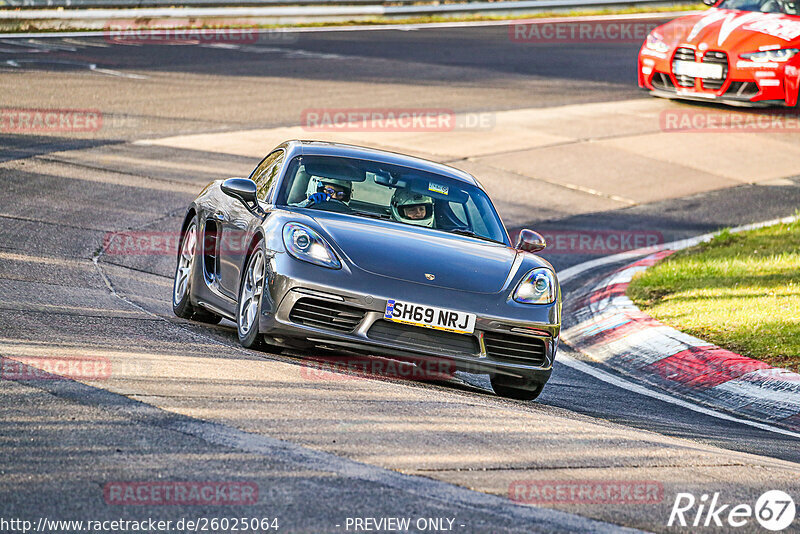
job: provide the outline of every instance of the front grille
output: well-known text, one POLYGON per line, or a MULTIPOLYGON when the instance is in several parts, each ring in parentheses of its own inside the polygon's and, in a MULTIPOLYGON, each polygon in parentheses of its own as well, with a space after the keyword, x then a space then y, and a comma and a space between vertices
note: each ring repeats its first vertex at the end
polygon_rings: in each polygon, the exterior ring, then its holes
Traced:
POLYGON ((703 88, 709 90, 720 90, 728 76, 728 61, 726 52, 716 51, 709 51, 704 54, 703 62, 706 63, 722 64, 722 79, 703 79, 702 84, 703 88))
POLYGON ((320 299, 304 297, 298 300, 290 312, 289 319, 297 324, 341 332, 352 332, 364 317, 365 310, 341 303, 320 299))
POLYGON ((370 339, 404 345, 410 348, 432 350, 440 353, 451 354, 462 354, 475 355, 479 353, 479 347, 476 339, 473 335, 460 334, 402 324, 381 319, 375 322, 366 334, 370 339))
POLYGON ((652 84, 654 88, 667 91, 675 91, 675 87, 671 79, 667 74, 660 72, 655 72, 652 79, 652 84))
MULTIPOLYGON (((695 53, 693 49, 689 48, 677 48, 673 58, 672 70, 675 71, 674 65, 675 61, 681 60, 682 61, 695 61, 695 53)), ((684 75, 676 75, 675 77, 678 85, 684 87, 695 87, 695 79, 696 78, 684 75)))
MULTIPOLYGON (((718 91, 724 84, 728 74, 728 60, 726 52, 716 51, 707 51, 702 58, 703 63, 721 64, 722 68, 722 77, 719 79, 701 79, 702 88, 708 90, 718 91)), ((672 69, 674 74, 676 61, 685 61, 696 62, 695 50, 688 48, 682 47, 677 49, 673 57, 672 69)), ((694 87, 696 80, 694 77, 683 75, 674 75, 678 86, 685 87, 694 87)))
POLYGON ((758 94, 759 88, 755 82, 749 82, 735 81, 730 84, 728 89, 725 93, 726 97, 741 99, 750 99, 758 94))
POLYGON ((545 343, 542 339, 496 332, 484 332, 484 343, 487 355, 494 360, 515 363, 535 365, 544 365, 546 358, 546 348, 545 343))

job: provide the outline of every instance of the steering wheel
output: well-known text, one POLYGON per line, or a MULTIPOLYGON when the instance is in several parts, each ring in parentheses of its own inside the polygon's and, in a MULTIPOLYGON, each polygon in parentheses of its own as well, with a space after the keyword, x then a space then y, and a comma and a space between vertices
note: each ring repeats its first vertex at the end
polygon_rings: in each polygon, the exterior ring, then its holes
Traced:
POLYGON ((340 200, 332 198, 331 198, 316 205, 324 205, 326 211, 331 211, 339 213, 349 213, 353 211, 351 207, 340 200))

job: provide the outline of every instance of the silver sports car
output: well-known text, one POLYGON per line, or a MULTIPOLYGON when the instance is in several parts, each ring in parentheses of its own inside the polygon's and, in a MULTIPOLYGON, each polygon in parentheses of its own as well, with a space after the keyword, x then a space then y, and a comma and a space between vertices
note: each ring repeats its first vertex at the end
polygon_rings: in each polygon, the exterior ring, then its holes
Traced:
POLYGON ((426 160, 367 148, 311 141, 288 141, 278 146, 263 159, 249 177, 210 182, 190 205, 182 226, 173 293, 173 310, 179 317, 213 323, 224 317, 236 322, 239 340, 246 347, 268 349, 326 347, 414 362, 433 357, 450 361, 458 370, 488 374, 496 394, 521 399, 537 398, 551 373, 560 331, 561 291, 552 265, 534 254, 546 245, 539 234, 523 229, 514 245, 483 187, 468 173, 426 160))

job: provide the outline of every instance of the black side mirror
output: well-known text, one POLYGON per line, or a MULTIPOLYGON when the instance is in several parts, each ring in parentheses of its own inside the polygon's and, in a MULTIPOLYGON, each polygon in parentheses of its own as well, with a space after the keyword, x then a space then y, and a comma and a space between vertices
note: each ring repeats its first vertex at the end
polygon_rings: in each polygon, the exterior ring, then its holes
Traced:
POLYGON ((266 219, 267 214, 260 206, 257 197, 257 187, 254 181, 246 178, 231 178, 224 181, 221 185, 221 189, 223 193, 236 199, 243 203, 246 208, 255 215, 266 219))
POLYGON ((257 191, 255 182, 249 179, 241 178, 231 178, 224 181, 221 185, 221 190, 226 194, 243 202, 246 206, 257 201, 257 191))
POLYGON ((713 6, 717 3, 717 0, 703 0, 704 5, 713 6))
POLYGON ((518 250, 534 253, 541 251, 546 247, 546 243, 544 237, 540 234, 532 230, 524 229, 520 231, 515 247, 518 250))

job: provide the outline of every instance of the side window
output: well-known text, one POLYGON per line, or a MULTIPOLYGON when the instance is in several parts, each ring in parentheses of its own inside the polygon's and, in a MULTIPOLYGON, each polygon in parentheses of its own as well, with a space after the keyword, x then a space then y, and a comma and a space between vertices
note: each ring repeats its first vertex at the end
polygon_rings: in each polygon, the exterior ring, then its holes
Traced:
POLYGON ((260 201, 265 201, 269 196, 274 185, 284 158, 284 151, 279 149, 269 155, 263 160, 252 174, 251 179, 256 183, 257 191, 257 196, 260 201))

